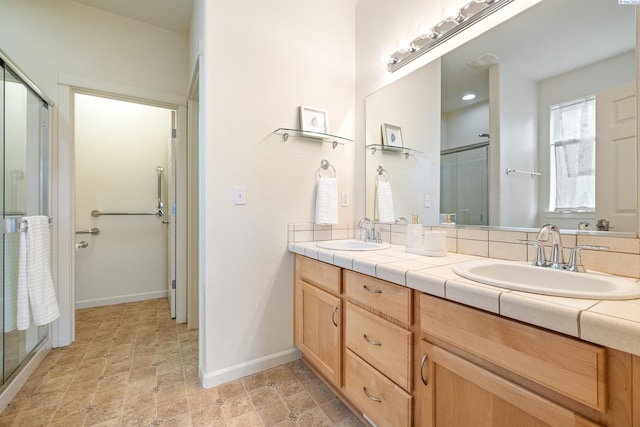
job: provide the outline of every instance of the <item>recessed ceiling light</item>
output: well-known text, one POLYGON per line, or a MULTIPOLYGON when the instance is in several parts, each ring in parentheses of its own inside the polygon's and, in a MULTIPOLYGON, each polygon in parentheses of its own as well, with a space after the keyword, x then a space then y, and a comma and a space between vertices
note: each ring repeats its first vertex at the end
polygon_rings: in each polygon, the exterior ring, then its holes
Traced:
POLYGON ((466 94, 461 98, 465 101, 468 101, 474 99, 475 99, 476 95, 472 93, 468 93, 470 94, 466 94))

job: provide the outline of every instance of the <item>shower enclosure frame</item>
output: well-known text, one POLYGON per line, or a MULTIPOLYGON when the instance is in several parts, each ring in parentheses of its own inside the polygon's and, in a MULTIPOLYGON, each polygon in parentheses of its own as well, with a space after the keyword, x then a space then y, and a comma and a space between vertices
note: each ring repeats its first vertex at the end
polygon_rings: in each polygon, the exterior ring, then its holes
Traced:
POLYGON ((20 218, 27 215, 45 215, 50 217, 51 207, 51 138, 52 102, 20 69, 4 52, 0 49, 0 131, 3 147, 0 167, 3 193, 3 209, 2 280, 2 313, 3 337, 0 357, 2 370, 0 374, 0 412, 7 405, 45 357, 51 347, 51 325, 37 326, 33 325, 25 331, 12 330, 12 294, 6 290, 15 284, 15 278, 11 271, 17 269, 17 256, 10 249, 16 249, 20 231, 20 218), (15 358, 8 364, 7 345, 8 340, 16 341, 20 347, 15 358), (11 155, 19 153, 17 164, 24 169, 7 167, 11 155), (12 108, 9 104, 14 98, 25 104, 14 103, 12 108), (14 115, 25 120, 13 123, 14 115), (8 92, 13 92, 12 100, 7 100, 8 92), (24 99, 15 98, 16 94, 24 94, 24 99), (9 149, 6 144, 13 144, 9 149), (15 146, 16 142, 24 144, 15 146))

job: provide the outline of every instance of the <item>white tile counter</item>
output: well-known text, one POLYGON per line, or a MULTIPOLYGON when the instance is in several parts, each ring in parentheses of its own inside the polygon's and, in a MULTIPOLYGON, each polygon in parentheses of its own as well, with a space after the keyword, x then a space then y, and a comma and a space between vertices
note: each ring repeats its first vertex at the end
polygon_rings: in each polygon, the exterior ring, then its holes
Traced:
POLYGON ((452 269, 454 264, 483 258, 471 255, 448 253, 446 257, 429 257, 405 252, 405 246, 393 245, 387 249, 371 251, 336 251, 318 248, 315 242, 288 243, 288 251, 414 289, 422 292, 484 310, 598 344, 640 356, 640 299, 620 301, 605 301, 585 299, 575 299, 527 293, 482 284, 458 276, 452 269))

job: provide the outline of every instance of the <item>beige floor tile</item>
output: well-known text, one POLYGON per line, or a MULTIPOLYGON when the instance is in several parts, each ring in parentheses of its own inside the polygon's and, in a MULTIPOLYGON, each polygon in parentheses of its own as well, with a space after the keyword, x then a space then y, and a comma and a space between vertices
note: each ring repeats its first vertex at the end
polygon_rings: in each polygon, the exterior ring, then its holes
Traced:
POLYGON ((198 332, 172 320, 165 299, 160 299, 79 310, 76 314, 76 341, 68 347, 53 349, 0 416, 0 427, 5 426, 167 426, 186 427, 195 426, 220 427, 241 426, 266 426, 299 427, 331 425, 347 427, 362 427, 361 423, 309 369, 301 360, 293 362, 209 389, 203 389, 200 384, 198 360, 198 332))

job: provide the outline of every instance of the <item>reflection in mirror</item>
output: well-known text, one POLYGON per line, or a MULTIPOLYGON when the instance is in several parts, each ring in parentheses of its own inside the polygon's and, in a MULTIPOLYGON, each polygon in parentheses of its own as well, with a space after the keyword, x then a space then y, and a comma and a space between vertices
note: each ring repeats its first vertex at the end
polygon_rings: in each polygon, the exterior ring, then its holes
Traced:
POLYGON ((550 221, 565 229, 577 229, 579 223, 595 229, 599 219, 607 219, 613 232, 636 232, 636 216, 635 55, 635 13, 633 6, 621 5, 615 0, 544 0, 527 10, 422 68, 367 97, 367 144, 371 144, 381 123, 388 122, 401 126, 406 146, 414 142, 424 154, 404 162, 384 163, 367 152, 367 215, 373 215, 370 201, 371 169, 382 163, 391 176, 396 216, 410 217, 411 213, 421 211, 421 223, 431 225, 441 222, 438 213, 454 213, 458 224, 535 228, 550 221), (428 89, 422 88, 416 75, 435 67, 441 67, 441 114, 436 127, 423 127, 426 115, 410 121, 409 114, 425 101, 412 91, 405 100, 398 95, 411 90, 437 95, 439 78, 421 79, 428 89), (595 145, 584 136, 575 137, 557 123, 569 123, 571 115, 579 118, 581 110, 562 115, 551 124, 553 110, 558 115, 559 108, 589 97, 595 97, 595 119, 576 121, 578 129, 588 124, 594 127, 595 145), (422 163, 443 173, 427 183, 417 170, 422 163), (572 187, 579 202, 564 204, 561 196, 572 187), (396 179, 413 188, 397 191, 396 179), (430 195, 431 207, 424 209, 425 195, 430 195), (476 94, 474 100, 462 101, 462 95, 476 94), (593 190, 593 201, 581 196, 593 190), (506 174, 507 168, 525 172, 506 174), (588 190, 584 183, 590 180, 593 188, 588 190), (374 105, 377 116, 369 116, 374 105), (434 156, 433 144, 441 155, 434 156), (393 119, 383 114, 396 115, 393 119))
POLYGON ((438 222, 438 210, 433 208, 425 208, 425 198, 429 199, 433 206, 437 206, 439 197, 440 83, 440 61, 434 61, 394 83, 367 97, 366 104, 366 215, 381 222, 394 222, 387 217, 380 217, 376 195, 380 187, 376 185, 378 181, 378 167, 383 167, 391 189, 394 217, 412 218, 412 214, 417 214, 420 222, 424 224, 438 222), (391 123, 402 130, 402 147, 383 145, 382 125, 391 123))

